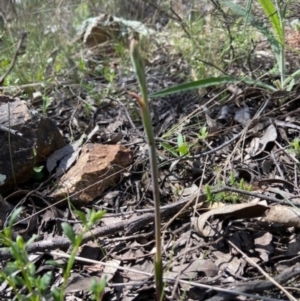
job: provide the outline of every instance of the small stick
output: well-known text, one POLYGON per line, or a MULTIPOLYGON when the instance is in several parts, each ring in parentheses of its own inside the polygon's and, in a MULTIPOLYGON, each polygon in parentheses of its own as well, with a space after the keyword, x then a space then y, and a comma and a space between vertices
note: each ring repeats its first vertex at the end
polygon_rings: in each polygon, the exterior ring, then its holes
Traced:
POLYGON ((14 130, 2 125, 0 125, 0 131, 6 132, 12 134, 12 135, 23 136, 23 134, 16 130, 14 130))
POLYGON ((20 35, 18 42, 16 46, 15 52, 11 62, 10 65, 7 70, 0 78, 0 85, 3 85, 3 83, 6 77, 9 75, 13 68, 17 60, 18 55, 20 54, 19 51, 22 46, 24 43, 24 41, 27 36, 27 32, 22 32, 20 35))

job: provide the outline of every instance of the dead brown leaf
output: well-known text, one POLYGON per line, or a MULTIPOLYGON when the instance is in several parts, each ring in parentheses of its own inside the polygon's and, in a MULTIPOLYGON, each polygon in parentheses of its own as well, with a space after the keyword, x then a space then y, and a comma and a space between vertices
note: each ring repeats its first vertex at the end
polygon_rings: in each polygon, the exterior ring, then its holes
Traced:
POLYGON ((229 205, 214 209, 207 212, 203 214, 198 218, 192 219, 192 225, 195 231, 201 235, 206 237, 207 236, 213 236, 215 233, 211 226, 211 221, 218 217, 224 219, 232 218, 235 219, 250 218, 262 216, 264 212, 268 209, 268 207, 260 204, 246 203, 238 204, 229 205))
POLYGON ((293 227, 300 228, 300 210, 297 208, 281 205, 277 205, 270 208, 270 209, 266 211, 262 221, 266 221, 266 222, 279 224, 288 227, 293 227))

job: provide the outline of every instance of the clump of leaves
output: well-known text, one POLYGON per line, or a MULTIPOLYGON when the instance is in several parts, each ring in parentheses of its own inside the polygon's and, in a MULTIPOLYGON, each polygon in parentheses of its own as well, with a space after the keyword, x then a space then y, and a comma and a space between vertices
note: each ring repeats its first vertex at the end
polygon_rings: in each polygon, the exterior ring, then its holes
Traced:
MULTIPOLYGON (((214 194, 211 191, 211 186, 207 185, 205 187, 205 191, 206 197, 208 202, 213 203, 222 202, 226 202, 234 203, 241 202, 243 201, 243 197, 239 194, 234 192, 229 192, 225 191, 214 194)), ((237 188, 241 190, 251 191, 253 189, 252 188, 251 184, 246 183, 244 179, 242 177, 238 182, 235 175, 232 171, 229 177, 229 179, 228 184, 232 187, 237 188)), ((217 187, 222 187, 224 183, 220 182, 217 187)))

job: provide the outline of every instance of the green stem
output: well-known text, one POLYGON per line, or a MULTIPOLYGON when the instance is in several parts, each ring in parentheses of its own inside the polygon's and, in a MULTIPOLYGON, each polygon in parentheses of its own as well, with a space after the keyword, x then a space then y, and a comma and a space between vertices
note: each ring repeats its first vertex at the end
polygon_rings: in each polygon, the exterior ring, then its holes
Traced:
POLYGON ((276 10, 279 18, 280 30, 281 30, 280 37, 280 53, 279 70, 281 77, 281 89, 284 90, 285 74, 285 29, 284 27, 285 17, 280 9, 279 5, 278 4, 278 0, 275 1, 276 6, 276 10))
POLYGON ((155 206, 155 231, 156 247, 155 270, 155 275, 157 291, 159 292, 158 300, 160 300, 162 294, 163 288, 162 258, 161 251, 161 227, 160 204, 159 188, 158 179, 158 172, 156 156, 156 149, 153 128, 151 122, 150 114, 148 105, 147 108, 144 112, 143 116, 145 128, 147 133, 150 161, 151 172, 153 189, 153 195, 155 206))
POLYGON ((130 46, 130 50, 131 58, 139 84, 142 96, 141 97, 134 93, 128 93, 135 97, 141 109, 142 116, 143 122, 146 132, 148 142, 150 162, 152 182, 153 188, 153 195, 155 207, 155 230, 156 250, 156 254, 154 262, 156 288, 157 300, 163 300, 163 270, 161 248, 161 228, 160 205, 160 201, 158 179, 158 171, 156 157, 156 149, 155 142, 154 133, 151 120, 151 116, 149 107, 147 90, 145 73, 144 71, 143 60, 139 52, 138 48, 138 44, 136 40, 132 38, 130 46))

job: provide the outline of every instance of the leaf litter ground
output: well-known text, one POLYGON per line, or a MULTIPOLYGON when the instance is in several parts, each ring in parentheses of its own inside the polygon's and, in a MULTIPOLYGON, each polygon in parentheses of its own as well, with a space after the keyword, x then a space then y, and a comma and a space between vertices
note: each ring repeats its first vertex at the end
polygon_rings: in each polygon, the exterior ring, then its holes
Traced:
MULTIPOLYGON (((300 135, 298 86, 289 94, 279 96, 242 84, 196 92, 185 92, 151 100, 151 113, 157 141, 157 159, 159 163, 159 180, 161 192, 164 276, 166 280, 165 300, 288 300, 281 285, 295 298, 299 298, 299 255, 300 247, 298 230, 300 226, 299 211, 299 163, 300 147, 296 144, 300 135), (260 269, 276 280, 275 285, 260 269)), ((105 275, 107 283, 103 300, 155 300, 153 273, 154 238, 152 190, 147 148, 139 111, 126 91, 138 91, 135 77, 128 69, 123 70, 117 62, 112 66, 117 74, 114 87, 104 78, 87 76, 84 80, 98 90, 111 89, 101 105, 97 105, 92 95, 80 86, 67 85, 49 93, 55 100, 48 108, 48 115, 57 122, 66 139, 78 140, 83 132, 90 133, 97 125, 97 129, 89 138, 92 143, 123 144, 134 151, 134 162, 118 185, 107 192, 85 208, 107 209, 107 214, 84 239, 67 290, 66 300, 87 300, 92 277, 99 280, 105 275)), ((80 231, 80 225, 72 212, 72 208, 65 205, 61 207, 52 207, 30 219, 25 225, 20 224, 13 230, 27 238, 37 233, 40 238, 27 249, 38 268, 37 273, 52 269, 55 276, 53 285, 61 282, 61 269, 46 264, 46 259, 53 258, 63 264, 65 259, 61 251, 68 252, 69 240, 62 236, 60 224, 63 220, 69 222, 75 230, 80 231)), ((163 49, 159 49, 147 67, 148 88, 150 93, 181 83, 190 70, 184 58, 177 54, 170 55, 166 44, 163 49)), ((45 182, 37 189, 14 192, 6 199, 13 203, 22 200, 26 217, 45 208, 51 201, 48 196, 52 189, 51 182, 45 182)), ((0 254, 4 266, 10 256, 2 248, 0 254)))

